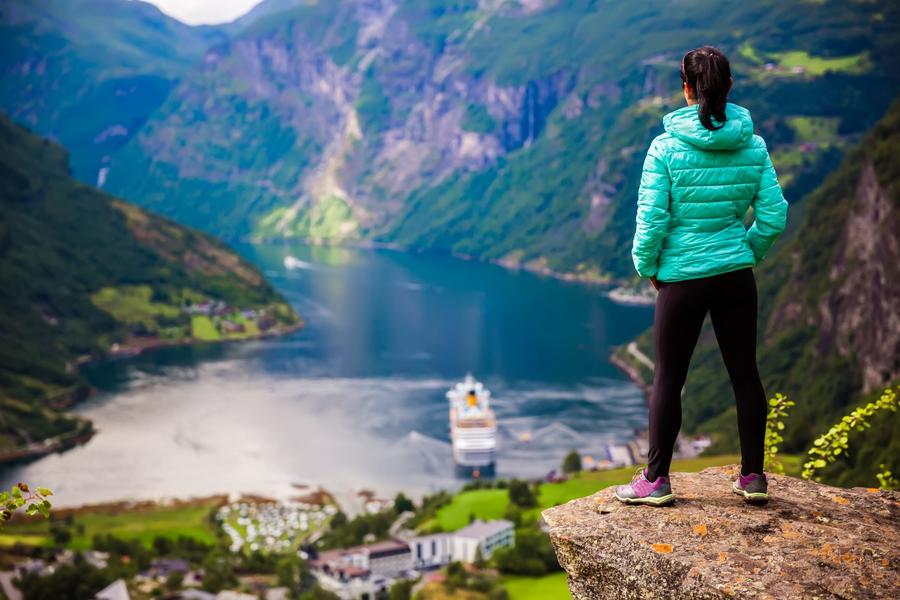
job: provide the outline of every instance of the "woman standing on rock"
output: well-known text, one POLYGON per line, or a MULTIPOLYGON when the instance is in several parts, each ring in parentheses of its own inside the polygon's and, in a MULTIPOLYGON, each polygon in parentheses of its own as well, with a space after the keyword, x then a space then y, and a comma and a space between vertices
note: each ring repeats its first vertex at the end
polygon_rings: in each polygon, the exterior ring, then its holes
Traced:
POLYGON ((767 481, 763 471, 767 401, 756 363, 757 293, 752 267, 761 261, 785 226, 787 207, 763 138, 754 134, 749 110, 726 101, 732 84, 729 60, 716 48, 707 46, 688 52, 682 60, 681 75, 686 106, 663 117, 664 133, 653 139, 643 166, 632 255, 637 272, 659 290, 654 321, 655 372, 649 410, 649 452, 647 468, 637 473, 631 483, 616 489, 616 497, 626 503, 662 506, 675 500, 668 476, 676 438, 681 425, 681 393, 704 318, 709 313, 736 398, 742 460, 742 469, 733 490, 751 502, 767 502, 767 481), (749 230, 744 227, 743 218, 751 206, 755 219, 749 230))

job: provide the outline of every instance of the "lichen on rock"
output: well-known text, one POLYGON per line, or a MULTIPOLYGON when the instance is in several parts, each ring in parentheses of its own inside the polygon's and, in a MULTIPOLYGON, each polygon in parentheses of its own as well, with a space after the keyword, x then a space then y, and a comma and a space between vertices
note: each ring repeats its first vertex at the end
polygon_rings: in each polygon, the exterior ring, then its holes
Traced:
POLYGON ((748 505, 730 489, 739 467, 733 466, 707 468, 699 473, 672 473, 672 482, 677 500, 672 507, 625 506, 613 498, 613 487, 543 512, 560 563, 567 572, 570 590, 575 599, 766 598, 900 598, 900 493, 868 488, 841 489, 785 476, 769 475, 770 503, 762 506, 748 505))

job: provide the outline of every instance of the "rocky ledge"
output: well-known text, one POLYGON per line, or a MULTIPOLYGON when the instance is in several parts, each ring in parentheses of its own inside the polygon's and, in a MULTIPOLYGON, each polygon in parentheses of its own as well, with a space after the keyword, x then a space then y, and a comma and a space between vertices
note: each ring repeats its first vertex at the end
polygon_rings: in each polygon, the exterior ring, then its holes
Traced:
POLYGON ((566 571, 574 599, 708 599, 750 597, 778 599, 799 598, 900 598, 900 493, 868 488, 835 488, 790 477, 770 475, 768 505, 750 506, 730 490, 739 467, 733 466, 709 468, 699 473, 672 473, 672 481, 677 500, 671 507, 624 506, 613 497, 613 487, 542 512, 560 563, 566 571))

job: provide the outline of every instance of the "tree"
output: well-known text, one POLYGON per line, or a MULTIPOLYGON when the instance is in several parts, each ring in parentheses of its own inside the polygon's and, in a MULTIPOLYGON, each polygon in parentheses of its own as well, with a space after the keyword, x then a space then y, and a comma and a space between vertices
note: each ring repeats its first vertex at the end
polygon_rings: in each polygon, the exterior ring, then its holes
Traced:
POLYGON ((19 586, 25 598, 36 600, 91 600, 97 592, 111 583, 112 579, 110 575, 86 563, 77 565, 64 565, 58 568, 51 574, 45 576, 35 573, 28 573, 19 581, 19 586))
POLYGON ((516 541, 514 547, 497 549, 493 557, 500 571, 505 573, 534 576, 539 576, 551 571, 555 571, 560 569, 555 553, 547 535, 537 529, 529 528, 525 528, 516 530, 516 541))
POLYGON ((567 474, 578 473, 582 470, 582 462, 580 454, 574 449, 568 453, 564 459, 562 466, 562 471, 567 474))
POLYGON ((506 507, 504 514, 504 518, 514 524, 514 526, 519 527, 522 523, 522 509, 515 504, 509 503, 506 507))
POLYGON ((332 518, 330 522, 330 527, 332 530, 336 530, 346 525, 348 521, 346 514, 339 510, 332 518))
POLYGON ((301 595, 299 600, 341 600, 340 596, 322 588, 317 585, 315 587, 301 595))
POLYGON ((171 555, 174 547, 173 541, 164 536, 156 536, 153 540, 153 547, 157 555, 161 557, 171 555))
POLYGON ((415 583, 413 580, 399 580, 391 586, 389 594, 389 600, 411 600, 412 596, 412 589, 415 583))
POLYGON ((226 588, 237 585, 238 581, 235 575, 231 556, 225 554, 221 551, 215 551, 207 557, 203 564, 204 571, 203 582, 203 589, 206 591, 216 593, 226 588))
POLYGON ((300 597, 301 587, 305 572, 305 564, 301 562, 298 557, 292 555, 284 557, 277 562, 275 569, 279 586, 286 587, 288 591, 288 597, 294 599, 300 597))
POLYGON ((169 574, 167 577, 164 585, 166 590, 173 592, 181 589, 183 583, 184 577, 184 573, 175 571, 169 574))
POLYGON ((476 549, 473 565, 479 569, 483 569, 486 565, 486 561, 484 557, 481 545, 479 544, 476 549))
POLYGON ((459 561, 453 561, 446 568, 446 573, 445 584, 448 588, 453 589, 465 587, 466 573, 464 565, 459 561))
POLYGON ((56 546, 64 547, 70 542, 72 537, 70 529, 64 522, 57 521, 50 524, 50 532, 56 546))
POLYGON ((414 512, 415 508, 414 504, 410 498, 406 497, 402 492, 397 494, 394 501, 394 510, 398 515, 407 512, 414 512))
POLYGON ((508 493, 510 502, 522 508, 531 508, 537 506, 537 500, 532 490, 526 481, 514 479, 509 482, 508 493))

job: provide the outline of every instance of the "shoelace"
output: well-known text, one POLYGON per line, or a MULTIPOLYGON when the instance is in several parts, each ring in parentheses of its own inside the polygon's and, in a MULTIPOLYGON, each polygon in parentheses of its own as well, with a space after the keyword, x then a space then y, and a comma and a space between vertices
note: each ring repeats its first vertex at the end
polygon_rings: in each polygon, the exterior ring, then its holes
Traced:
POLYGON ((632 478, 631 483, 633 484, 643 478, 643 474, 644 468, 643 466, 639 466, 635 472, 635 473, 632 478))

